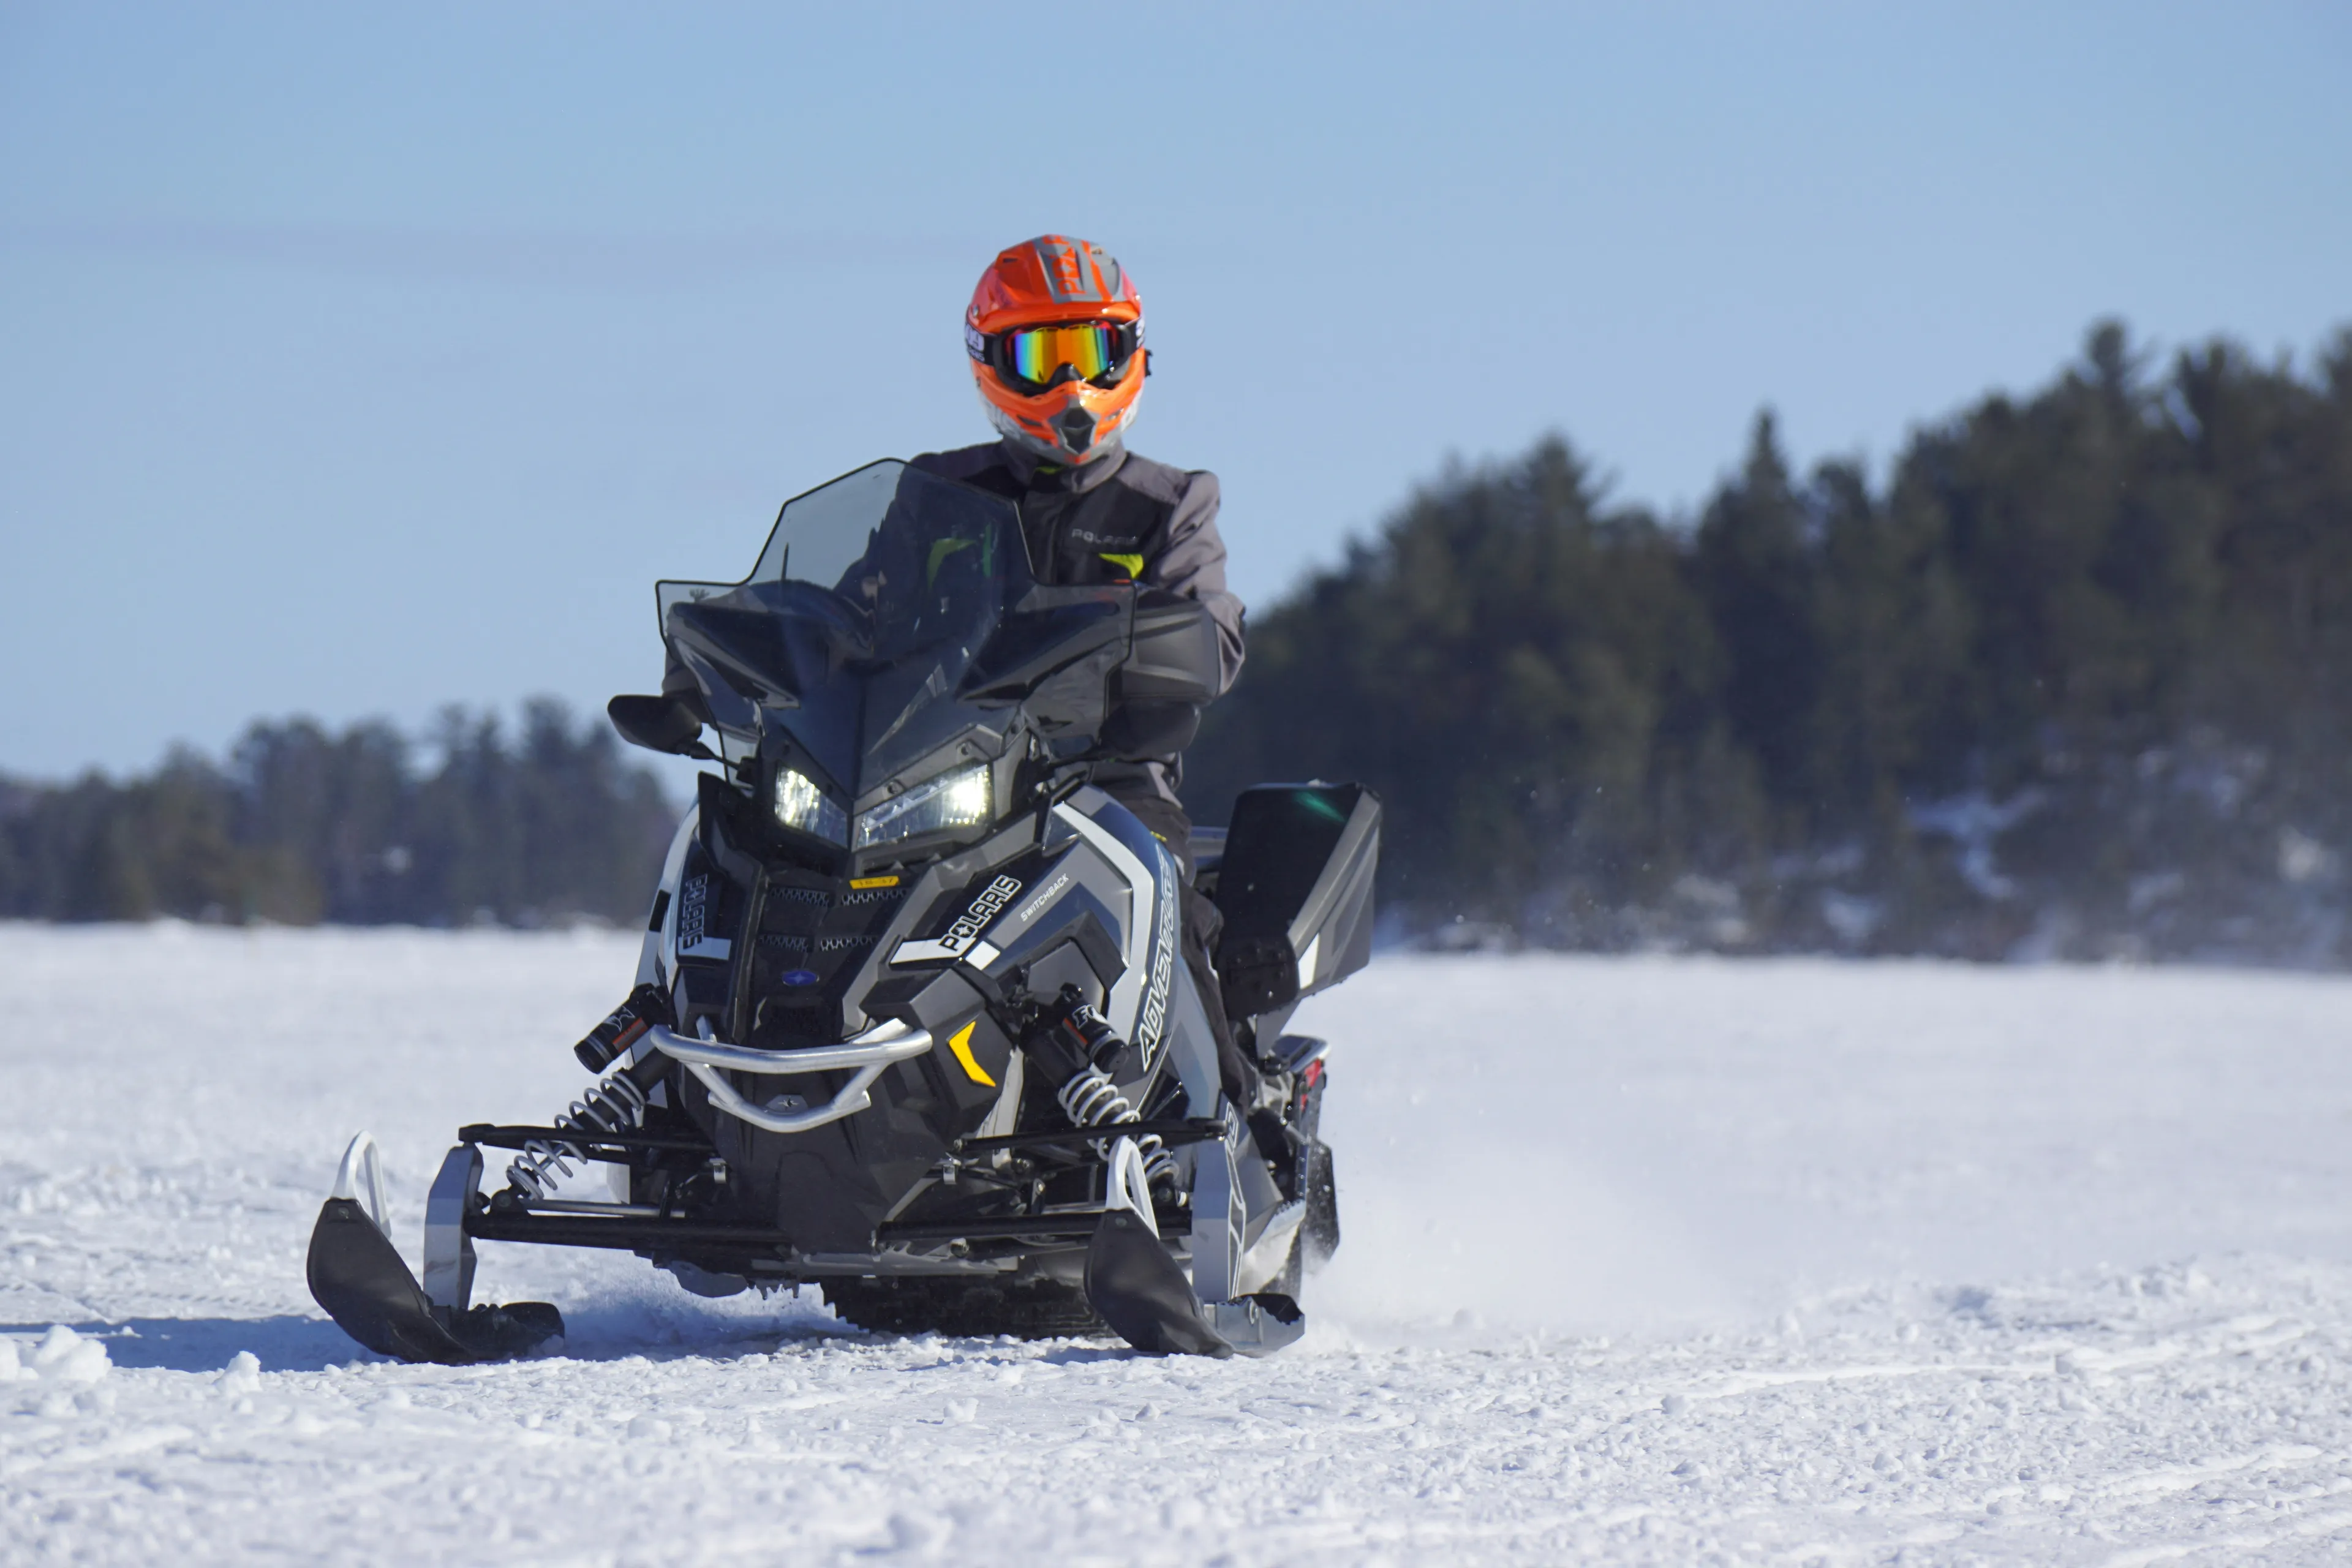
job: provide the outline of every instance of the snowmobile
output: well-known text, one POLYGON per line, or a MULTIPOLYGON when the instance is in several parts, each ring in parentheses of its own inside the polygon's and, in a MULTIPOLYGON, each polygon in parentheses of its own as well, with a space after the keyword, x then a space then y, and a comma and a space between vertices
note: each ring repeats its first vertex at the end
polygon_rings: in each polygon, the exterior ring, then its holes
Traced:
POLYGON ((1266 784, 1242 793, 1226 828, 1195 828, 1185 857, 1223 922, 1211 949, 1231 1042, 1255 1071, 1222 1074, 1218 1030, 1182 951, 1185 880, 1178 855, 1088 777, 1105 755, 1156 755, 1185 743, 1218 674, 1216 631, 1199 605, 1130 584, 1055 586, 1035 581, 1013 502, 886 459, 789 500, 743 582, 658 584, 656 614, 685 695, 614 698, 609 715, 631 743, 707 761, 653 895, 633 992, 573 1049, 595 1083, 546 1126, 467 1125, 429 1187, 420 1279, 389 1239, 376 1145, 354 1137, 314 1228, 306 1270, 314 1299, 360 1344, 402 1360, 458 1364, 521 1353, 562 1333, 551 1304, 471 1302, 477 1242, 625 1249, 709 1297, 815 1285, 841 1319, 873 1331, 1043 1336, 1111 1331, 1145 1352, 1268 1353, 1303 1332, 1298 1282, 1339 1240, 1331 1151, 1318 1137, 1327 1046, 1284 1028, 1298 1004, 1368 962, 1381 805, 1359 784, 1266 784), (497 1192, 483 1190, 488 1151, 510 1157, 497 1192), (572 1178, 601 1164, 604 1192, 572 1178))

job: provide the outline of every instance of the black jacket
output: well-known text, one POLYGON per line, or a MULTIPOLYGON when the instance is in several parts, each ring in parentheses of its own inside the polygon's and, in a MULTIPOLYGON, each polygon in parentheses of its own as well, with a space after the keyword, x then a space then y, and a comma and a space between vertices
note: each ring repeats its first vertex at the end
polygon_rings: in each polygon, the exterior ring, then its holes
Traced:
MULTIPOLYGON (((1244 605, 1225 585, 1225 551, 1216 522, 1221 492, 1213 473, 1179 469, 1118 449, 1076 468, 1054 468, 1001 442, 918 457, 914 467, 1003 496, 1018 503, 1034 570, 1049 585, 1130 582, 1203 603, 1219 629, 1223 665, 1218 691, 1230 688, 1244 662, 1244 605)), ((1097 782, 1118 796, 1152 795, 1175 804, 1181 759, 1172 755, 1132 763, 1104 763, 1096 769, 1097 782)))
MULTIPOLYGON (((1078 468, 1054 468, 1001 442, 917 457, 910 466, 1011 499, 1019 506, 1033 568, 1048 585, 1129 582, 1204 603, 1220 633, 1222 662, 1219 693, 1231 687, 1244 658, 1244 604, 1225 587, 1225 551, 1216 525, 1220 488, 1213 473, 1176 469, 1117 448, 1078 468)), ((1174 754, 1097 763, 1094 781, 1139 810, 1155 802, 1177 809, 1181 758, 1174 754)), ((672 655, 662 687, 666 695, 686 695, 695 690, 694 677, 672 655)))

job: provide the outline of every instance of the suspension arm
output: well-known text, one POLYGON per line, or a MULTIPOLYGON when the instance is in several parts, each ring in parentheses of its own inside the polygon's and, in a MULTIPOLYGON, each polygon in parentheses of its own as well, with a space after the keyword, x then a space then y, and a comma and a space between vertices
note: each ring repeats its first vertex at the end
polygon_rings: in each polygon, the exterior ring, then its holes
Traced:
POLYGON ((478 1239, 631 1250, 679 1247, 730 1248, 760 1255, 783 1256, 791 1250, 790 1239, 784 1233, 767 1227, 701 1223, 688 1220, 628 1217, 607 1218, 489 1209, 470 1212, 464 1220, 466 1234, 478 1239))
POLYGON ((562 1141, 587 1150, 608 1148, 615 1150, 639 1149, 710 1154, 716 1152, 707 1140, 682 1136, 630 1132, 584 1132, 582 1129, 520 1125, 471 1124, 457 1130, 459 1142, 514 1151, 524 1151, 530 1142, 562 1141))
MULTIPOLYGON (((1046 1130, 982 1138, 964 1138, 950 1144, 950 1151, 961 1157, 1024 1147, 1064 1147, 1088 1144, 1104 1139, 1106 1127, 1089 1127, 1082 1129, 1046 1130)), ((1225 1135, 1226 1126, 1220 1119, 1178 1118, 1116 1123, 1108 1130, 1136 1138, 1156 1135, 1171 1145, 1217 1140, 1225 1135)))
MULTIPOLYGON (((1083 1210, 1067 1213, 1027 1216, 1012 1215, 958 1220, 884 1222, 875 1232, 877 1246, 901 1242, 968 1240, 978 1241, 1030 1238, 1084 1241, 1093 1237, 1101 1223, 1104 1210, 1083 1210)), ((1162 1235, 1190 1234, 1191 1215, 1181 1211, 1171 1211, 1158 1222, 1162 1235)))

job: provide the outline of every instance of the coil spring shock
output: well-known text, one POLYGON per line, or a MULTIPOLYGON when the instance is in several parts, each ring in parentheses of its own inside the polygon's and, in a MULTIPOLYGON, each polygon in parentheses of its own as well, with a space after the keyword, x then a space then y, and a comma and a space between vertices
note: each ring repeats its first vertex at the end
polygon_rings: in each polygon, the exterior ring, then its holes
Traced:
MULTIPOLYGON (((552 1122, 556 1131, 579 1132, 589 1142, 597 1133, 616 1133, 635 1125, 647 1102, 647 1095, 624 1069, 604 1079, 552 1122)), ((541 1198, 572 1171, 572 1161, 585 1163, 588 1158, 580 1143, 559 1139, 528 1141, 520 1157, 508 1167, 507 1175, 511 1187, 531 1198, 541 1198)))
MULTIPOLYGON (((1136 1109, 1099 1068, 1089 1067, 1074 1075, 1057 1092, 1056 1099, 1074 1126, 1084 1128, 1107 1127, 1140 1121, 1136 1109)), ((1173 1159, 1158 1134, 1147 1134, 1135 1140, 1150 1183, 1174 1182, 1177 1174, 1173 1159)), ((1097 1140, 1092 1146, 1099 1157, 1108 1158, 1109 1140, 1097 1140)))

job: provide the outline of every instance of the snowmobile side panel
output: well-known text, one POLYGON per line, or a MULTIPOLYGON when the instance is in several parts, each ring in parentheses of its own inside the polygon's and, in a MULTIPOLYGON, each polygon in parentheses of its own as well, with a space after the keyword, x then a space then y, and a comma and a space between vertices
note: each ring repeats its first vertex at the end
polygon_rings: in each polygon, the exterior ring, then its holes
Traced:
POLYGON ((1259 1291, 1280 1278, 1291 1257, 1306 1211, 1304 1201, 1293 1200, 1281 1203, 1270 1213, 1257 1238, 1244 1251, 1236 1266, 1236 1292, 1244 1296, 1259 1291))
POLYGON ((1016 866, 1032 863, 1037 846, 1037 818, 1025 815, 1007 823, 981 844, 935 861, 919 872, 897 902, 892 920, 880 931, 843 992, 844 1021, 850 1029, 864 1027, 879 1016, 863 1009, 864 999, 903 971, 895 960, 906 938, 940 920, 941 901, 961 899, 953 907, 967 909, 972 897, 995 877, 1016 866))
POLYGON ((1079 836, 1118 871, 1131 891, 1123 922, 1125 966, 1103 1011, 1113 1027, 1151 1059, 1156 1059, 1165 1026, 1165 1012, 1172 983, 1180 915, 1177 877, 1172 858, 1139 820, 1098 789, 1088 786, 1053 808, 1052 820, 1079 836))
POLYGON ((667 986, 672 949, 672 922, 676 909, 676 890, 680 881, 688 848, 699 836, 698 806, 689 805, 679 822, 667 853, 641 952, 635 984, 667 986))
POLYGON ((1204 1118, 1216 1115, 1222 1096, 1215 1039, 1205 1006, 1189 974, 1176 989, 1169 1062, 1186 1095, 1189 1115, 1204 1118))

